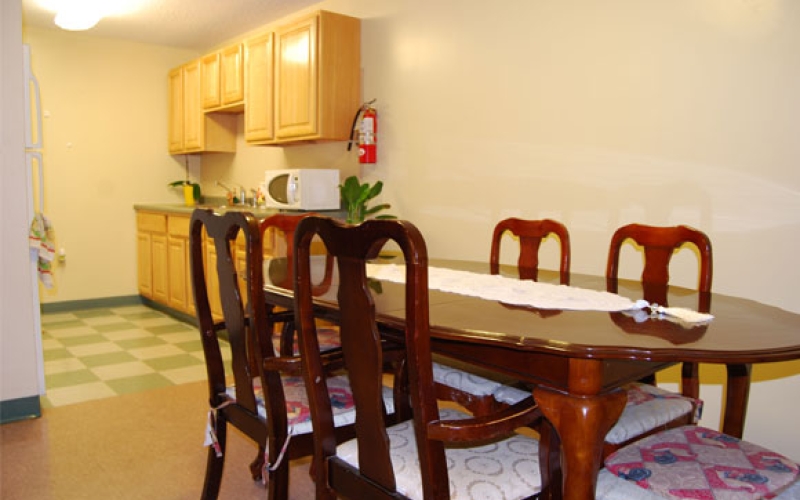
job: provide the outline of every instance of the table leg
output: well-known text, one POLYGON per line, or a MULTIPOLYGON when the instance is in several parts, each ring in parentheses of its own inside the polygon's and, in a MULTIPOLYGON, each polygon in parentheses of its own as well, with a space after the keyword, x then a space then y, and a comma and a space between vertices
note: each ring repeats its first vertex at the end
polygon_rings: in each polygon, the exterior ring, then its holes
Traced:
POLYGON ((625 391, 617 389, 605 394, 593 395, 571 395, 538 385, 534 390, 534 396, 544 415, 556 430, 561 441, 563 498, 567 500, 584 500, 594 498, 598 472, 602 464, 602 451, 605 436, 622 413, 627 400, 625 391))
POLYGON ((751 371, 752 365, 748 364, 729 364, 727 367, 727 384, 725 402, 723 428, 723 433, 742 439, 748 403, 751 379, 751 371))

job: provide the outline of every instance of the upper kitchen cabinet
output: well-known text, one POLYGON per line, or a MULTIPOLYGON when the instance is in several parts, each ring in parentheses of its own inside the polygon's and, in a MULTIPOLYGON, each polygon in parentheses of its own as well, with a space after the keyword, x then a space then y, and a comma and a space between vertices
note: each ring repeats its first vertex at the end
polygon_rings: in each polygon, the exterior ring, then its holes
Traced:
POLYGON ((349 140, 353 117, 360 105, 360 19, 324 11, 320 11, 314 15, 277 29, 275 36, 275 85, 274 89, 275 143, 296 141, 349 140))
POLYGON ((245 99, 244 134, 246 142, 255 143, 265 143, 274 141, 273 109, 274 53, 273 33, 269 32, 244 41, 245 61, 245 99))
POLYGON ((168 78, 169 90, 169 153, 174 154, 209 152, 235 152, 236 116, 216 113, 204 113, 202 102, 201 76, 202 61, 198 59, 170 71, 168 78))
POLYGON ((235 44, 201 58, 201 87, 203 110, 211 111, 241 112, 243 108, 244 96, 243 63, 243 49, 242 44, 235 44))

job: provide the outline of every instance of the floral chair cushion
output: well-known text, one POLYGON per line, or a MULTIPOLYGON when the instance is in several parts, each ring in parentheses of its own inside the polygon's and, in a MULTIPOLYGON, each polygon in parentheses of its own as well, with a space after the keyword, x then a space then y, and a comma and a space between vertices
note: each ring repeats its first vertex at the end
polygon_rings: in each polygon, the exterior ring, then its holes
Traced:
MULTIPOLYGON (((798 464, 779 454, 759 446, 710 429, 694 426, 685 426, 659 433, 643 439, 612 454, 605 461, 606 468, 610 473, 631 483, 662 499, 704 499, 745 500, 767 498, 774 498, 798 480, 798 464)), ((627 498, 611 494, 607 499, 627 498)))
POLYGON ((689 398, 648 384, 632 383, 623 387, 627 392, 628 400, 625 408, 619 419, 606 436, 605 441, 612 444, 620 444, 666 424, 675 419, 690 412, 696 407, 693 423, 699 419, 702 408, 702 401, 689 398))
MULTIPOLYGON (((288 423, 291 434, 306 434, 312 432, 312 426, 308 400, 303 379, 298 376, 282 377, 287 409, 288 423)), ((338 376, 327 379, 327 383, 333 411, 335 427, 351 424, 355 421, 355 411, 352 393, 346 376, 338 376)), ((262 418, 267 419, 260 379, 256 378, 253 385, 258 405, 258 413, 262 418)), ((394 402, 391 388, 383 387, 384 402, 388 413, 394 413, 394 402)), ((226 389, 226 396, 230 399, 235 401, 235 387, 231 386, 226 389)))
MULTIPOLYGON (((324 352, 333 349, 341 347, 341 341, 338 327, 317 327, 317 334, 320 350, 324 352)), ((276 353, 280 351, 281 334, 275 334, 272 338, 273 345, 276 353)), ((299 345, 295 334, 293 349, 295 355, 299 355, 299 345)))
MULTIPOLYGON (((538 457, 538 440, 515 433, 511 438, 473 447, 450 447, 446 448, 451 499, 468 500, 483 498, 488 499, 522 499, 533 495, 541 491, 541 484, 538 457)), ((413 421, 407 421, 387 429, 390 441, 392 465, 396 477, 397 491, 411 499, 422 499, 422 484, 413 421)), ((353 439, 337 447, 337 456, 358 468, 358 457, 357 440, 353 439)), ((441 409, 440 417, 446 420, 470 417, 455 409, 441 409)))

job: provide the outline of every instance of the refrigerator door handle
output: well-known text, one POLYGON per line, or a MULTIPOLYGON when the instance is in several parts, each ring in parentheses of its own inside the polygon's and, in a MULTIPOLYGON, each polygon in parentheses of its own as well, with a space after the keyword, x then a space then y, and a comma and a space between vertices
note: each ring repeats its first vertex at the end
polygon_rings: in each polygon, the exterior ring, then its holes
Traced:
POLYGON ((30 47, 26 44, 23 45, 24 57, 24 63, 25 85, 24 91, 25 97, 25 101, 27 108, 24 114, 25 120, 25 147, 28 149, 42 149, 42 141, 41 104, 39 83, 32 71, 30 53, 30 47), (31 90, 33 90, 33 98, 31 95, 31 90), (34 135, 34 125, 35 127, 35 138, 34 135))

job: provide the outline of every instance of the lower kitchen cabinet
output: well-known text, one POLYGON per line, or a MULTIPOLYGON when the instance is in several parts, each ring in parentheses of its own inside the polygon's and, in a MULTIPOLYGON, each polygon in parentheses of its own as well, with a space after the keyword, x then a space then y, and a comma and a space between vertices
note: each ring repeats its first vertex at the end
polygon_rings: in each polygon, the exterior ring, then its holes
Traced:
MULTIPOLYGON (((141 211, 137 211, 137 264, 138 288, 140 295, 171 309, 194 316, 195 308, 191 276, 189 239, 190 215, 141 211)), ((216 269, 217 252, 212 243, 208 240, 204 245, 204 256, 210 305, 213 317, 217 320, 222 320, 222 313, 216 269)), ((244 238, 240 235, 237 239, 232 253, 240 276, 244 276, 246 261, 245 261, 244 238)), ((264 257, 268 258, 274 256, 275 236, 271 229, 263 238, 264 257)), ((244 287, 244 281, 240 279, 240 287, 244 287)))
POLYGON ((137 216, 138 275, 138 288, 141 295, 159 303, 167 304, 169 291, 168 277, 167 234, 167 217, 163 214, 140 212, 137 216))
POLYGON ((167 217, 168 277, 168 304, 171 308, 194 315, 195 310, 191 279, 189 249, 189 229, 190 217, 170 215, 167 217))

